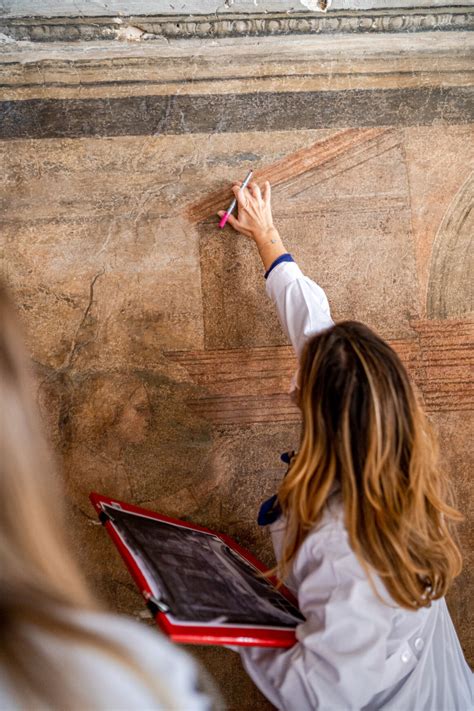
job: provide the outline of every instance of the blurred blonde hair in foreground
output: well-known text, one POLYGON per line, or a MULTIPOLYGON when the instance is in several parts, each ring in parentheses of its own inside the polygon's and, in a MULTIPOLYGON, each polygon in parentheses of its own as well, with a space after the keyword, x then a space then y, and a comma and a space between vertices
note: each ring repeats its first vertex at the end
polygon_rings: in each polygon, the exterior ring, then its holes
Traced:
POLYGON ((55 708, 94 708, 85 688, 80 694, 58 664, 58 659, 47 652, 47 645, 39 643, 37 631, 75 646, 87 645, 113 657, 117 662, 132 670, 152 692, 158 705, 167 709, 176 707, 163 686, 142 672, 120 645, 74 622, 71 612, 98 609, 67 546, 62 511, 63 494, 42 431, 33 396, 33 384, 30 375, 30 365, 14 310, 5 287, 0 280, 0 567, 0 663, 22 706, 48 706, 55 708))

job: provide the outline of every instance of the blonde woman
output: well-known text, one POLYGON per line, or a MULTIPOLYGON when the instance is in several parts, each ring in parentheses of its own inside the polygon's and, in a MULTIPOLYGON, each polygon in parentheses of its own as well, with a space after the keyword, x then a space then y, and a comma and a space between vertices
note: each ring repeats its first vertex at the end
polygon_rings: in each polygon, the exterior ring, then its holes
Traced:
POLYGON ((444 598, 454 577, 461 571, 461 557, 451 535, 451 523, 461 517, 447 502, 447 483, 438 466, 435 441, 401 362, 391 347, 366 326, 349 321, 334 325, 326 296, 321 288, 303 274, 285 249, 272 220, 269 183, 262 192, 255 183, 242 190, 237 183, 233 189, 238 201, 238 216, 228 220, 236 230, 254 240, 266 270, 266 289, 300 361, 294 395, 303 415, 300 447, 276 496, 263 504, 258 521, 270 524, 280 573, 297 597, 306 621, 297 628, 297 644, 290 650, 248 649, 241 652, 243 663, 255 683, 278 709, 296 710, 393 709, 400 711, 465 711, 474 708, 472 675, 465 661, 444 598))
POLYGON ((154 630, 149 630, 131 621, 101 612, 92 598, 67 548, 61 515, 62 492, 52 471, 52 464, 42 436, 31 395, 28 360, 22 343, 14 313, 4 288, 0 283, 0 640, 0 709, 153 709, 174 709, 203 711, 211 706, 207 697, 197 691, 197 671, 189 657, 172 646, 154 630))

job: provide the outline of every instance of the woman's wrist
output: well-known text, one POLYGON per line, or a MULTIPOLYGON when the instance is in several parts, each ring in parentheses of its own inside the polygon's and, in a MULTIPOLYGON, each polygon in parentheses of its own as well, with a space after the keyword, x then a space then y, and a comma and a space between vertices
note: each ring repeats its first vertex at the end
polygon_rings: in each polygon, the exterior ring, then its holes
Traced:
POLYGON ((259 230, 254 233, 253 238, 259 250, 267 245, 274 244, 281 240, 280 236, 277 229, 273 226, 268 228, 259 230))
POLYGON ((280 256, 286 253, 286 250, 283 244, 280 236, 277 230, 273 227, 258 233, 258 236, 254 237, 265 271, 268 271, 274 261, 280 256))

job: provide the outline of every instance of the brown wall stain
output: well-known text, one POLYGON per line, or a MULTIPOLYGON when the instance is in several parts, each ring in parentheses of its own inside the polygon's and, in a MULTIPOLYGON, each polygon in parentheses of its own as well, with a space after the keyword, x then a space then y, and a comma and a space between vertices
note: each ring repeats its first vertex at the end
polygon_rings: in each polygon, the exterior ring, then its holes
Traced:
MULTIPOLYGON (((338 132, 334 135, 316 142, 312 145, 295 152, 261 169, 254 171, 253 179, 257 182, 261 183, 268 180, 275 187, 309 171, 323 167, 330 169, 334 167, 337 173, 338 158, 344 154, 359 155, 368 150, 383 137, 387 138, 395 133, 392 129, 376 128, 368 129, 348 129, 338 132)), ((214 217, 218 210, 232 198, 232 194, 227 187, 216 191, 188 207, 185 214, 191 223, 197 223, 206 219, 214 217)))

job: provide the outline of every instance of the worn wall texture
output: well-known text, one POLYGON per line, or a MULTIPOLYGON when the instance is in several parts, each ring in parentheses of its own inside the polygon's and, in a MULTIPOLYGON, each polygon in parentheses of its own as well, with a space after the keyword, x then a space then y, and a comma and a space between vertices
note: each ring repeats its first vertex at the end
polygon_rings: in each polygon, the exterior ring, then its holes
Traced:
MULTIPOLYGON (((218 231, 214 212, 229 203, 229 181, 242 178, 251 167, 273 183, 275 221, 299 265, 326 290, 336 319, 351 318, 365 321, 393 344, 410 371, 440 437, 443 460, 454 481, 461 509, 469 519, 473 511, 469 477, 471 419, 474 396, 472 374, 472 314, 468 248, 473 229, 472 204, 474 155, 467 33, 446 33, 431 37, 313 38, 190 44, 82 49, 7 46, 0 62, 3 119, 1 123, 2 270, 16 297, 38 373, 38 399, 62 467, 70 510, 70 532, 88 578, 112 608, 139 616, 143 603, 88 502, 91 489, 223 530, 271 562, 268 538, 254 523, 259 501, 274 491, 283 472, 278 453, 298 445, 299 415, 285 396, 295 361, 264 292, 262 269, 252 244, 229 229, 218 231)), ((268 708, 229 650, 205 649, 196 652, 217 678, 233 708, 268 708)), ((474 592, 468 520, 460 527, 466 565, 448 600, 467 656, 474 660, 473 623, 468 603, 474 592)))

